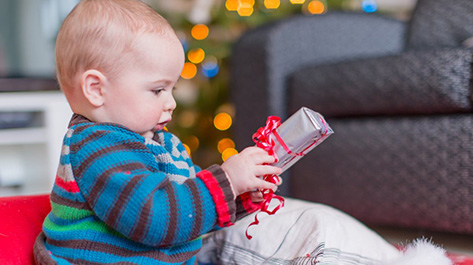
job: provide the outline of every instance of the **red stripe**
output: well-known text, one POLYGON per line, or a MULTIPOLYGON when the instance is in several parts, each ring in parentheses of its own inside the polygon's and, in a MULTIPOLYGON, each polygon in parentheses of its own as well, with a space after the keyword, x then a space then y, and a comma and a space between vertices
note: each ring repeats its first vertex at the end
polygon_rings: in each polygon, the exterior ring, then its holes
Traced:
POLYGON ((224 195, 223 191, 218 182, 211 172, 205 170, 201 170, 197 175, 204 183, 209 190, 214 201, 215 202, 218 219, 218 226, 224 227, 232 225, 231 218, 228 205, 224 195))
POLYGON ((79 188, 75 180, 71 181, 65 181, 61 178, 57 176, 55 181, 56 185, 60 187, 69 192, 76 193, 80 192, 79 191, 79 188))

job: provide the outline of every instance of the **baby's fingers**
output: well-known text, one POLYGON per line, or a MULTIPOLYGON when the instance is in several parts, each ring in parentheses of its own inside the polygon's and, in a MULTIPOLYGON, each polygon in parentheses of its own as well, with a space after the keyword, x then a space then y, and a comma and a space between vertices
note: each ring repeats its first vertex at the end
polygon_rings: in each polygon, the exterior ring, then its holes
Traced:
POLYGON ((273 166, 267 165, 259 165, 255 167, 254 173, 256 176, 273 175, 278 175, 282 173, 282 172, 281 168, 273 166))
POLYGON ((268 155, 264 150, 263 153, 261 153, 253 155, 253 160, 256 165, 266 164, 270 164, 274 163, 276 159, 272 156, 268 155))
POLYGON ((277 186, 274 184, 270 182, 260 179, 256 179, 257 181, 255 182, 256 186, 257 187, 261 189, 270 189, 274 191, 278 190, 277 189, 277 186))

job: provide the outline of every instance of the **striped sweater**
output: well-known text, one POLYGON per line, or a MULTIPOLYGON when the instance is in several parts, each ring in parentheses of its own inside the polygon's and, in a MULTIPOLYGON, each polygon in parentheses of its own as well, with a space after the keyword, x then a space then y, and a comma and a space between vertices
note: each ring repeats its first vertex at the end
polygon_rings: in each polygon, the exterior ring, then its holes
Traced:
POLYGON ((44 221, 43 231, 37 238, 34 248, 36 263, 44 264, 196 264, 195 255, 201 247, 201 235, 213 230, 231 225, 238 219, 258 209, 260 205, 252 204, 247 195, 234 200, 229 182, 220 166, 214 165, 205 170, 201 170, 193 164, 179 139, 170 133, 163 131, 157 131, 152 139, 146 139, 122 126, 109 123, 94 123, 79 115, 74 115, 64 138, 59 168, 51 195, 51 211, 44 221))

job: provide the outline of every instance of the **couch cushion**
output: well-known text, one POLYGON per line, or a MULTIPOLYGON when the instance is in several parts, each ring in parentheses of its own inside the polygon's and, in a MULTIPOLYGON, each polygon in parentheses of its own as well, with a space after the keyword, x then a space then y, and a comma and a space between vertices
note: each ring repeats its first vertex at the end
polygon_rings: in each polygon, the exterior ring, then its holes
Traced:
POLYGON ((469 0, 419 0, 412 16, 412 19, 408 28, 407 48, 412 49, 423 49, 431 47, 459 47, 468 38, 473 36, 473 1, 469 0))
POLYGON ((369 116, 380 115, 421 114, 462 112, 472 111, 470 82, 472 71, 472 61, 473 51, 466 49, 443 49, 427 51, 412 51, 394 56, 388 56, 314 67, 304 69, 295 72, 289 81, 288 95, 289 112, 294 112, 303 105, 313 109, 327 117, 335 116, 340 117, 365 115, 369 116))
POLYGON ((326 119, 336 133, 292 167, 290 183, 291 195, 301 199, 328 204, 347 212, 363 222, 371 225, 401 227, 473 235, 473 158, 473 116, 469 114, 405 117, 385 117, 326 119))

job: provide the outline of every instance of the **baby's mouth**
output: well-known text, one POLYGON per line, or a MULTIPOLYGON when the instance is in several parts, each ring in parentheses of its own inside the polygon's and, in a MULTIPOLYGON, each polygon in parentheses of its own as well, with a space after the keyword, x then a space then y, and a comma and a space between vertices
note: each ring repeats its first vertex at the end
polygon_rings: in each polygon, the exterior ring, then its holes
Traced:
POLYGON ((156 131, 157 130, 161 130, 172 120, 170 119, 163 122, 159 123, 155 126, 156 131))

